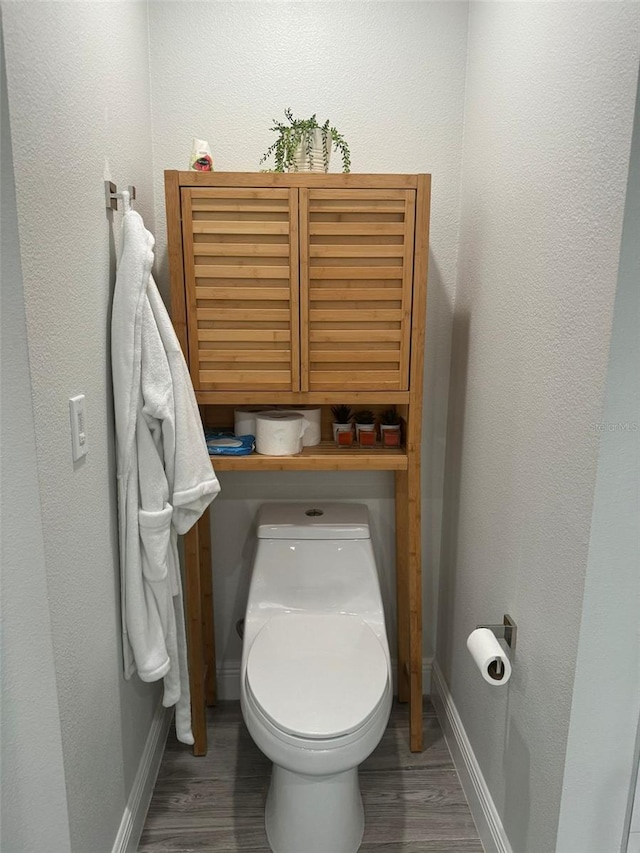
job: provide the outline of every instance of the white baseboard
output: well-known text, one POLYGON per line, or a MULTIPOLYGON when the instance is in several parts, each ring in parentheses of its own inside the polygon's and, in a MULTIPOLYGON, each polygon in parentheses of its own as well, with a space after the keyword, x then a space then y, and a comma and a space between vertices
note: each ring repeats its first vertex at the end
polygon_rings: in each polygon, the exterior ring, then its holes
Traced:
POLYGON ((480 837, 486 853, 513 853, 510 843, 455 704, 436 660, 432 666, 432 679, 434 690, 432 694, 432 700, 442 728, 480 837))
POLYGON ((116 839, 111 853, 136 853, 160 765, 169 728, 173 715, 173 709, 164 708, 160 700, 155 713, 140 762, 125 809, 116 839))
MULTIPOLYGON (((223 664, 218 668, 217 675, 217 682, 218 698, 222 700, 239 700, 240 696, 240 663, 237 661, 231 661, 223 664)), ((432 662, 432 658, 424 658, 422 670, 423 692, 424 695, 430 695, 431 691, 431 684, 432 662)), ((397 666, 394 660, 392 663, 394 690, 397 684, 397 666)))
MULTIPOLYGON (((432 669, 433 659, 424 657, 422 664, 422 693, 426 696, 430 695, 432 683, 432 669)), ((392 668, 394 691, 397 694, 397 661, 392 659, 392 668)))
POLYGON ((221 700, 240 700, 240 663, 236 661, 225 663, 218 667, 216 676, 217 680, 217 697, 221 700))

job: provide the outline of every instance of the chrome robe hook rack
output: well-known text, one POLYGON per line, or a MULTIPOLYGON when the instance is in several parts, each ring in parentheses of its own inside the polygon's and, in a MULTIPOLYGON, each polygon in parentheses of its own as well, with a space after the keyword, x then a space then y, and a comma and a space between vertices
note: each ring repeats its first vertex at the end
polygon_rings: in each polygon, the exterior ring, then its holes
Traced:
MULTIPOLYGON (((106 207, 109 210, 118 210, 118 200, 123 198, 123 193, 118 191, 117 185, 110 181, 106 180, 104 182, 105 191, 106 207)), ((136 190, 135 186, 129 185, 127 189, 129 193, 129 198, 132 202, 136 197, 136 190)))

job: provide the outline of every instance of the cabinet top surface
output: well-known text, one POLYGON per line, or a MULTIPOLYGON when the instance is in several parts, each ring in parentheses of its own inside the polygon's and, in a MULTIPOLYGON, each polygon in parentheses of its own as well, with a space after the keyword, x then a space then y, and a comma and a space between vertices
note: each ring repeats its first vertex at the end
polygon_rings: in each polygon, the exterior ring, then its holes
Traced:
POLYGON ((420 179, 431 179, 429 174, 378 174, 340 173, 311 173, 241 172, 202 172, 171 170, 165 170, 165 181, 177 181, 180 186, 189 187, 242 186, 269 187, 309 187, 352 188, 385 188, 416 189, 420 179))

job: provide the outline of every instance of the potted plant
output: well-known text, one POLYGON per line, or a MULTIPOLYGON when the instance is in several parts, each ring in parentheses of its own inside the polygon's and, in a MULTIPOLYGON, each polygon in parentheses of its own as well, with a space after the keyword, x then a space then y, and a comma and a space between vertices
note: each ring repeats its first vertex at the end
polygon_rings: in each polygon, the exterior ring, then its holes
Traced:
POLYGON ((374 446, 376 441, 375 417, 373 412, 369 410, 360 410, 354 414, 353 418, 355 422, 358 441, 361 447, 368 446, 374 446))
POLYGON ((351 421, 352 415, 352 410, 350 406, 344 405, 337 405, 330 408, 334 419, 332 425, 334 442, 340 446, 350 446, 353 442, 353 429, 351 421))
POLYGON ((402 419, 394 407, 386 410, 382 413, 380 419, 381 439, 384 447, 399 447, 401 438, 401 425, 402 419))
POLYGON ((289 171, 308 172, 318 171, 327 173, 333 145, 341 152, 342 158, 343 172, 350 173, 350 151, 345 139, 327 119, 323 125, 319 124, 315 114, 307 119, 294 119, 291 108, 284 110, 288 124, 275 120, 271 130, 278 134, 276 141, 270 146, 260 160, 261 165, 273 154, 275 159, 275 172, 289 171))

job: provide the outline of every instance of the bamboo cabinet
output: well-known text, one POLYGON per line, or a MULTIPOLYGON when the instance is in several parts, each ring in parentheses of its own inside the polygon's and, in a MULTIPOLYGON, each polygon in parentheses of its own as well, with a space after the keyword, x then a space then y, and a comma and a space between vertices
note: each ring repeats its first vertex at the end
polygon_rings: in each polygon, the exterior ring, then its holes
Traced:
MULTIPOLYGON (((398 655, 398 693, 401 701, 409 701, 411 750, 422 750, 422 678, 420 457, 430 189, 430 175, 378 175, 289 173, 209 173, 166 171, 165 176, 172 318, 185 355, 205 425, 228 426, 233 423, 233 406, 244 404, 310 404, 323 406, 323 442, 292 457, 215 457, 215 470, 393 470, 395 475, 398 655), (394 405, 405 420, 403 448, 336 448, 331 440, 330 406, 339 403, 380 410, 394 405)), ((206 754, 206 706, 215 703, 215 671, 209 519, 208 512, 185 538, 186 610, 195 755, 206 754)))

